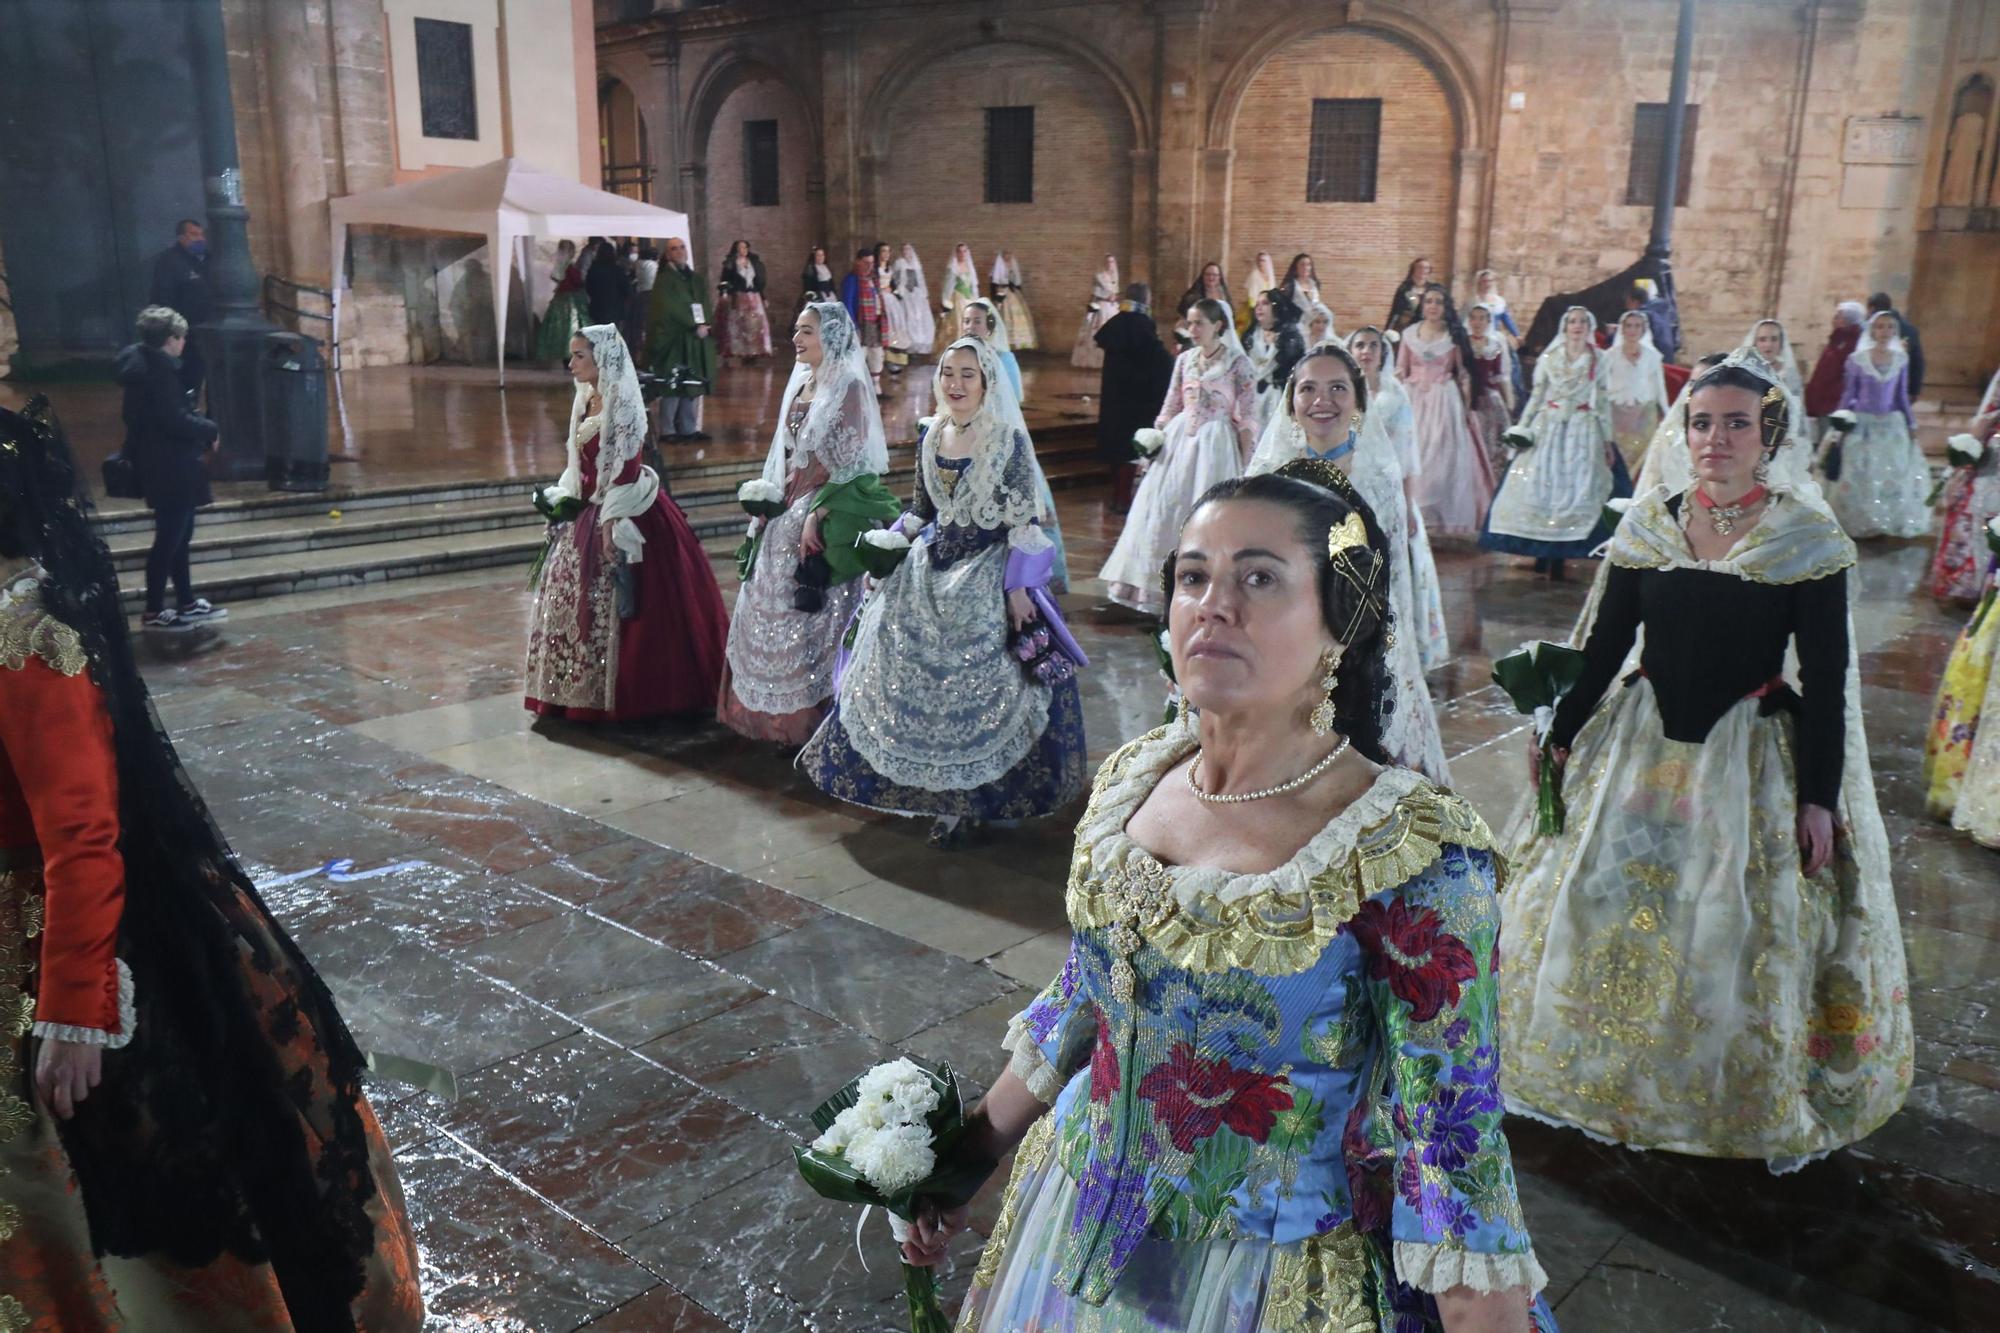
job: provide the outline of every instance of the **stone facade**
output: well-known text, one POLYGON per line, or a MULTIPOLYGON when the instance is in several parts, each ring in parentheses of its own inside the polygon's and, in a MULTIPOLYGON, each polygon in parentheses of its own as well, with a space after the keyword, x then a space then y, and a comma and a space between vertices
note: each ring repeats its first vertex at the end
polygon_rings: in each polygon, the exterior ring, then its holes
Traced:
MULTIPOLYGON (((836 254, 877 239, 915 241, 935 274, 957 238, 974 242, 984 269, 999 242, 1014 248, 1051 341, 1061 341, 1104 247, 1171 301, 1205 260, 1219 259, 1235 283, 1260 249, 1313 252, 1342 327, 1379 318, 1409 259, 1425 253, 1462 294, 1476 268, 1493 267, 1524 318, 1549 294, 1593 284, 1635 260, 1645 247, 1652 210, 1625 203, 1636 104, 1667 100, 1678 5, 1671 0, 941 0, 923 6, 772 0, 708 7, 598 0, 599 67, 631 88, 647 120, 663 204, 689 211, 701 254, 723 245, 703 186, 739 148, 716 133, 739 88, 776 80, 796 97, 799 141, 822 145, 818 230, 836 254), (1376 203, 1305 203, 1310 99, 1331 96, 1384 100, 1376 203), (978 108, 1026 99, 1037 105, 1037 181, 1033 205, 983 205, 978 108)), ((1676 212, 1675 266, 1691 348, 1734 346, 1754 319, 1776 311, 1810 356, 1836 301, 1886 288, 1926 330, 1947 319, 1966 333, 1933 354, 1933 383, 1953 388, 1980 377, 1999 276, 1943 298, 1919 280, 1924 255, 1953 253, 1922 204, 1948 140, 1951 100, 1974 52, 2000 46, 2000 0, 1701 0, 1689 99, 1701 107, 1688 204, 1676 212), (1937 85, 1947 50, 1968 52, 1951 87, 1937 85)), ((765 253, 782 246, 738 214, 730 219, 765 253)), ((2000 104, 1985 112, 1984 143, 2000 137, 2000 104)))
MULTIPOLYGON (((330 281, 328 200, 510 155, 597 184, 596 97, 589 0, 222 0, 253 256, 258 270, 318 288, 330 281), (415 91, 398 87, 396 71, 413 69, 413 56, 397 48, 417 16, 466 22, 474 26, 481 138, 465 142, 425 140, 413 115, 415 91)), ((343 365, 354 366, 436 361, 491 362, 495 352, 486 246, 474 237, 355 226, 351 238, 350 294, 343 300, 343 365)), ((511 347, 525 347, 527 302, 518 288, 510 317, 511 347)), ((553 247, 539 247, 531 261, 545 275, 553 247)), ((300 308, 324 314, 325 300, 305 294, 300 308)), ((525 290, 546 300, 547 281, 537 278, 525 290)), ((302 331, 325 334, 325 324, 307 319, 302 331)))

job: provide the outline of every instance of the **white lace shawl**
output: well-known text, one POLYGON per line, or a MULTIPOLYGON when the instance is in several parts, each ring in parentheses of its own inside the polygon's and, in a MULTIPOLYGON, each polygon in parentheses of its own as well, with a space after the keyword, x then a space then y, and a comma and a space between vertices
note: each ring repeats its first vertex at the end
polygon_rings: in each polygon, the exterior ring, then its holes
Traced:
POLYGON ((1885 343, 1878 342, 1865 330, 1863 335, 1849 359, 1849 364, 1858 365, 1863 373, 1874 379, 1885 383, 1893 381, 1907 367, 1909 360, 1906 347, 1900 337, 1892 337, 1885 343), (1886 349, 1890 353, 1887 367, 1879 367, 1873 362, 1871 354, 1878 347, 1886 349))
POLYGON ((1663 373, 1663 359, 1654 342, 1648 325, 1639 342, 1640 353, 1636 362, 1626 357, 1622 332, 1603 353, 1603 385, 1610 403, 1626 406, 1655 403, 1664 411, 1669 405, 1663 373))
MULTIPOLYGON (((949 419, 941 415, 922 441, 922 479, 936 507, 938 524, 1008 531, 1010 544, 1027 551, 1043 550, 1050 542, 1034 521, 1042 516, 1040 475, 1027 429, 1010 381, 992 345, 969 336, 952 343, 945 351, 970 350, 977 356, 986 391, 981 407, 964 429, 975 441, 970 465, 954 486, 945 484, 937 459, 937 446, 949 419)), ((939 356, 940 371, 933 376, 933 401, 943 402, 940 380, 944 356, 939 356)))
POLYGON ((990 275, 990 279, 995 285, 1024 286, 1023 274, 1019 262, 1004 253, 996 255, 990 275))
POLYGON ((929 300, 923 267, 912 245, 905 244, 901 253, 892 263, 892 276, 899 294, 926 302, 929 300))
POLYGON ((830 482, 842 483, 864 475, 881 475, 888 467, 885 433, 864 353, 845 305, 839 302, 815 302, 806 307, 818 316, 823 358, 817 372, 802 360, 796 363, 784 393, 771 446, 761 478, 783 489, 791 472, 800 470, 816 458, 827 471, 830 482), (790 428, 791 408, 810 380, 815 391, 796 439, 790 428))

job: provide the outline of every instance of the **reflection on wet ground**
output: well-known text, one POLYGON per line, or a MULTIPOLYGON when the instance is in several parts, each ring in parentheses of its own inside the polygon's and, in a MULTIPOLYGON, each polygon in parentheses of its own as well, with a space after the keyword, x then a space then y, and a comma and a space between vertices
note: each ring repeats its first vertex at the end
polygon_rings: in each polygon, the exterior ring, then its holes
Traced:
MULTIPOLYGON (((920 828, 821 800, 775 751, 738 742, 705 723, 530 732, 517 693, 527 595, 511 570, 241 606, 222 640, 151 663, 162 710, 225 828, 273 901, 328 976, 363 1041, 431 1089, 378 1079, 373 1091, 403 1163, 438 1327, 685 1330, 898 1328, 900 1280, 880 1245, 868 1273, 854 1256, 852 1211, 818 1201, 798 1183, 786 1151, 812 1105, 857 1068, 896 1049, 949 1059, 975 1079, 992 1074, 1005 1020, 1061 963, 1067 823, 1009 831, 955 856, 929 851, 920 828)), ((1753 1165, 1634 1153, 1528 1123, 1511 1126, 1529 1217, 1559 1315, 1569 1330, 1889 1330, 1989 1326, 2000 1292, 2000 1017, 2000 859, 1920 819, 1921 728, 1956 622, 1914 594, 1926 553, 1892 546, 1866 554, 1856 623, 1866 650, 1867 721, 1897 862, 1920 1045, 1918 1084, 1905 1111, 1858 1148, 1780 1179, 1753 1165)), ((1567 626, 1584 594, 1468 552, 1439 552, 1457 659, 1433 677, 1458 784, 1497 825, 1523 787, 1519 723, 1486 680, 1491 655, 1567 626)), ((1156 721, 1160 695, 1144 624, 1106 606, 1088 583, 1067 601, 1095 668, 1086 675, 1087 725, 1097 755, 1156 721)), ((1070 492, 1062 500, 1074 567, 1093 570, 1114 534, 1098 494, 1070 492)), ((960 1285, 994 1207, 990 1190, 960 1251, 960 1285)))

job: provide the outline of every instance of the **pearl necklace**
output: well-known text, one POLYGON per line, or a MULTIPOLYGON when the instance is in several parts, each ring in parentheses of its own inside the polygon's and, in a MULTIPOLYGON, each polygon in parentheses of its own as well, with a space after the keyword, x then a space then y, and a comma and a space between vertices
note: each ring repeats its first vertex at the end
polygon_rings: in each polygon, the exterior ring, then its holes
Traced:
POLYGON ((1325 757, 1303 773, 1287 782, 1259 791, 1237 794, 1218 794, 1205 791, 1199 784, 1198 776, 1203 756, 1198 751, 1194 761, 1187 771, 1186 778, 1189 788, 1198 799, 1215 804, 1247 802, 1288 793, 1308 784, 1328 769, 1348 749, 1349 741, 1344 736, 1338 745, 1325 757))

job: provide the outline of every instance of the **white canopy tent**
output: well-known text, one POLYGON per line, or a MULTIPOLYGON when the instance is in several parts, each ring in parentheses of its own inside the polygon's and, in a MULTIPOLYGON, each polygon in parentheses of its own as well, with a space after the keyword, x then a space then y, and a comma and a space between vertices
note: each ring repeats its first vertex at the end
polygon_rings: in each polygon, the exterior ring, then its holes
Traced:
POLYGON ((505 337, 512 270, 519 264, 525 287, 528 277, 527 239, 620 236, 690 240, 687 215, 599 190, 508 157, 481 166, 331 201, 332 333, 338 343, 343 289, 347 286, 346 258, 349 225, 374 224, 482 235, 487 239, 501 386, 505 385, 505 337))

